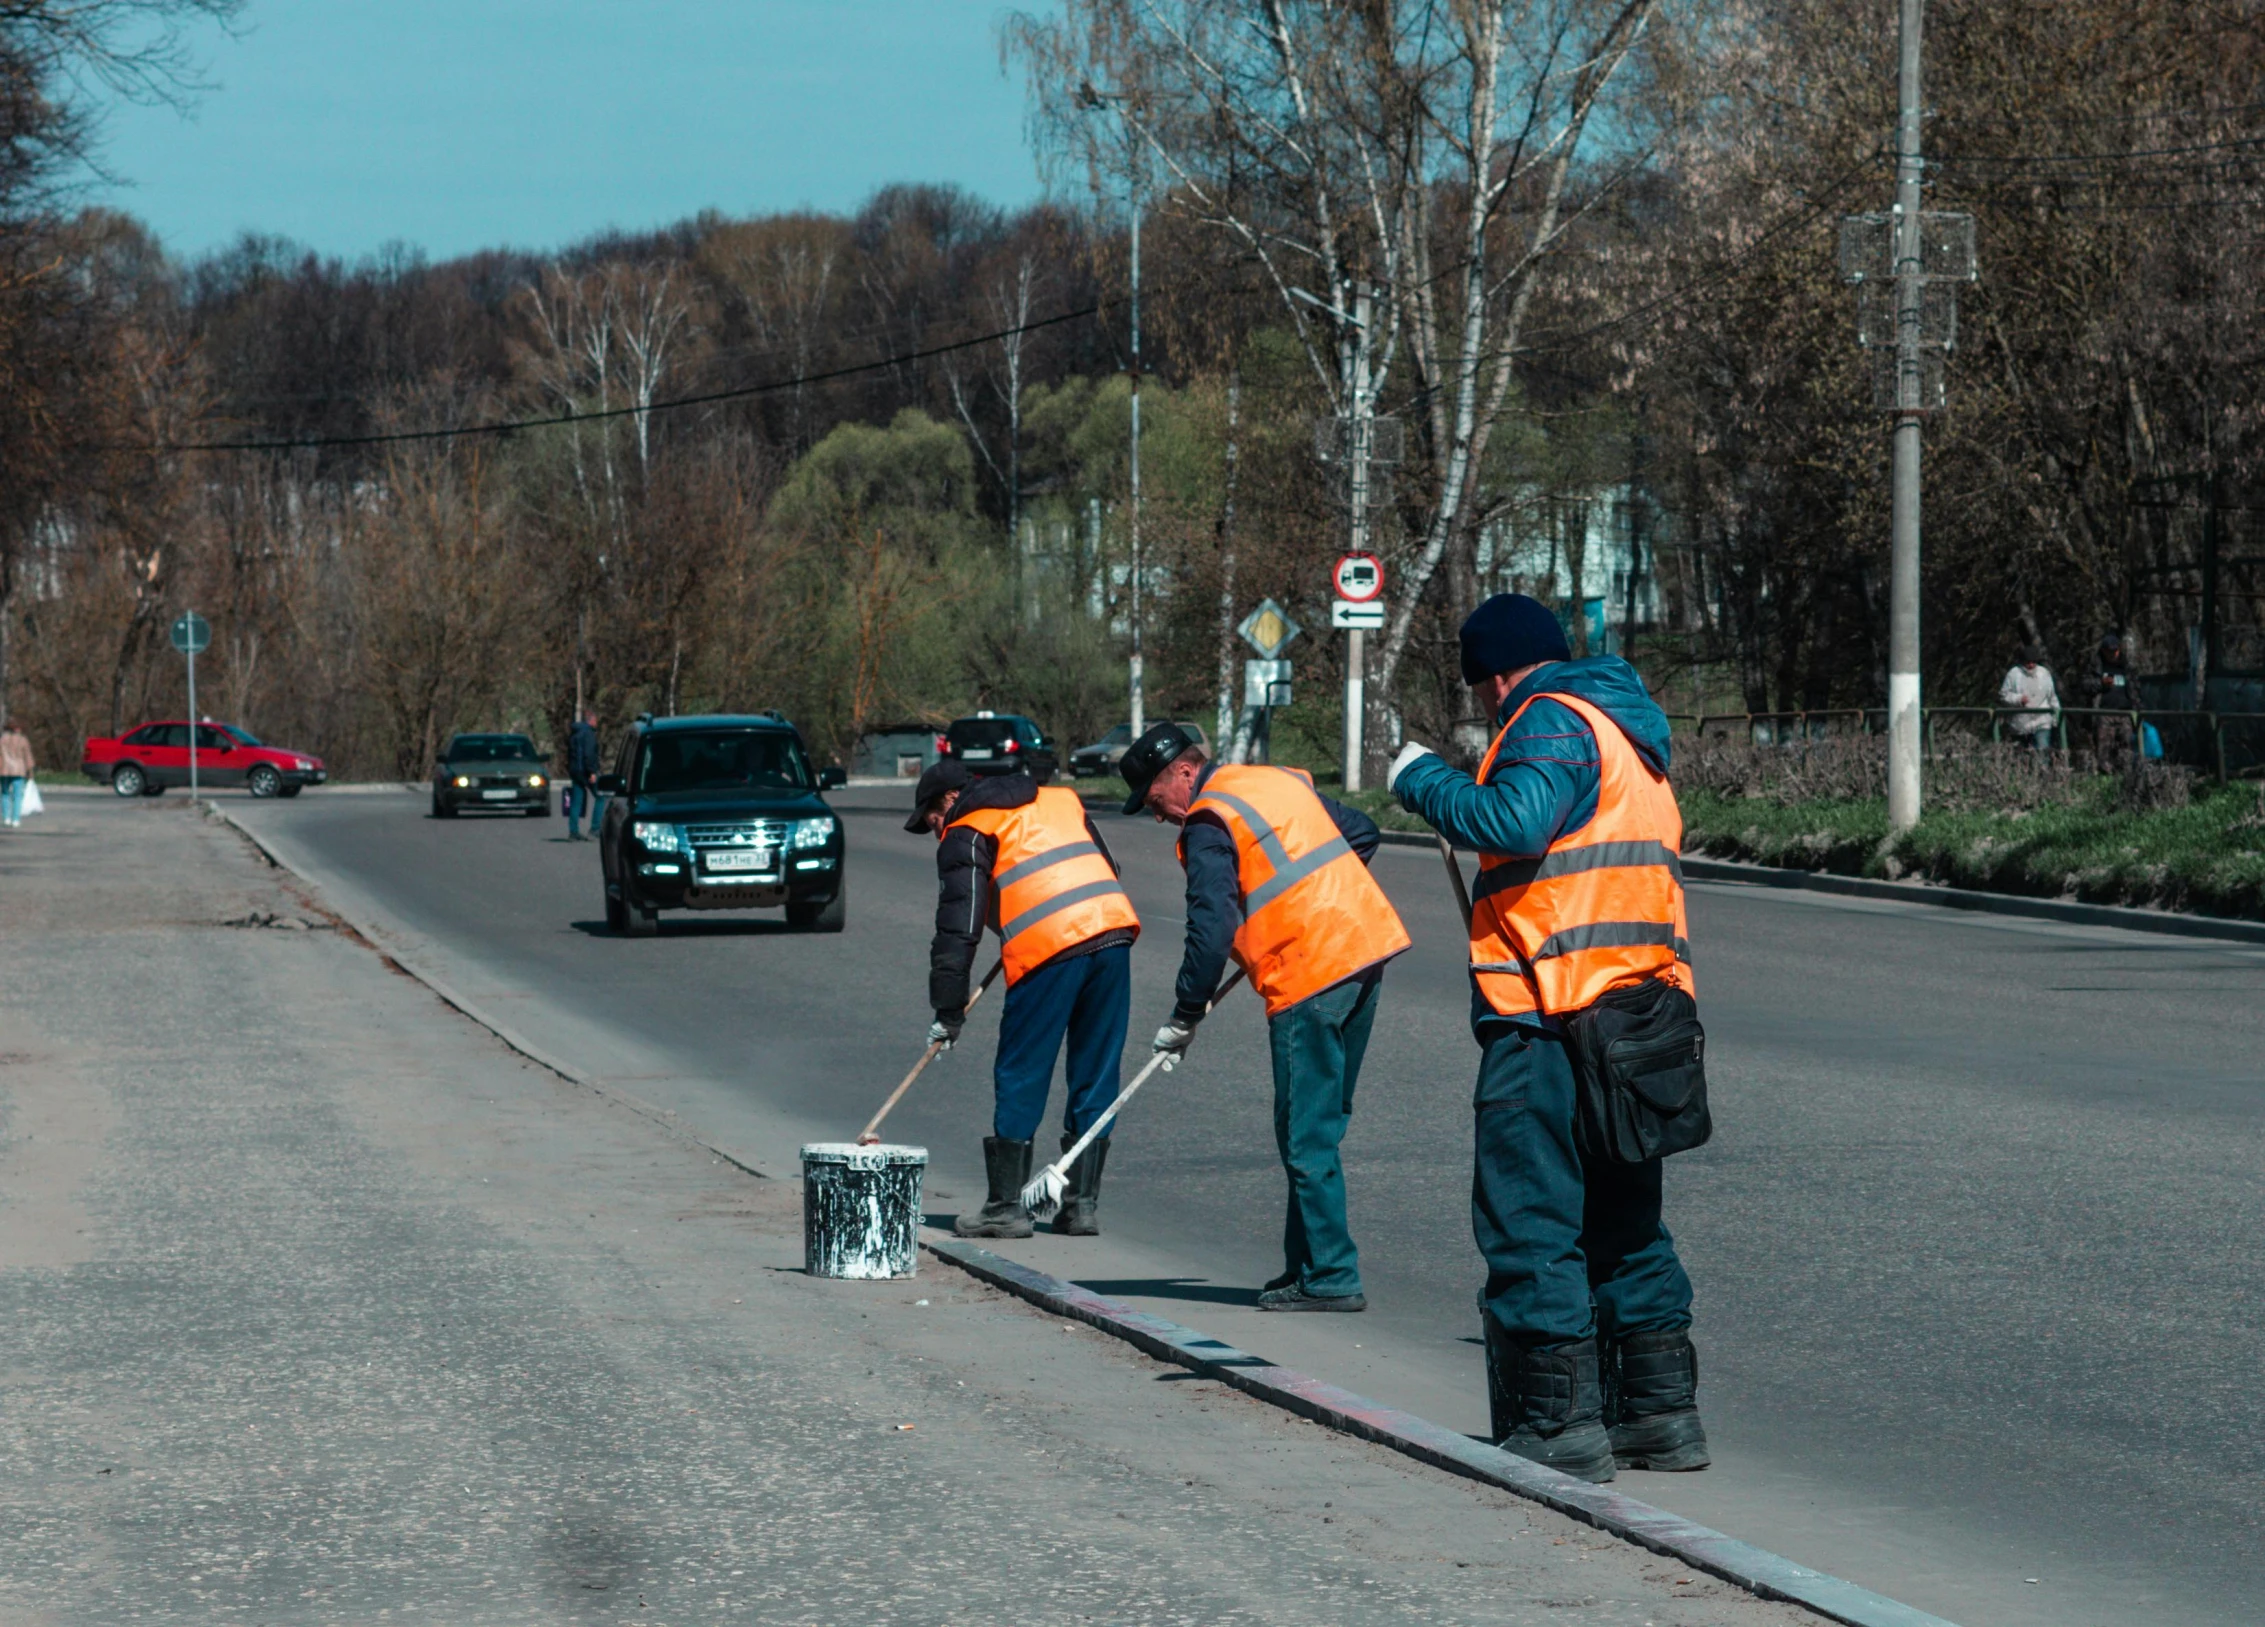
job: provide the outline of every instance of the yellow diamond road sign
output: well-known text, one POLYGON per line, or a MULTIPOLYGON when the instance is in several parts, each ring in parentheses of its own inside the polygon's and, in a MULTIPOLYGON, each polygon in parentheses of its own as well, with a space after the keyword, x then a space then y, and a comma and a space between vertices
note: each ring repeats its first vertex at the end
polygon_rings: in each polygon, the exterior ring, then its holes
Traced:
POLYGON ((1238 632, 1263 660, 1272 660, 1302 631, 1271 598, 1267 598, 1241 623, 1238 632))

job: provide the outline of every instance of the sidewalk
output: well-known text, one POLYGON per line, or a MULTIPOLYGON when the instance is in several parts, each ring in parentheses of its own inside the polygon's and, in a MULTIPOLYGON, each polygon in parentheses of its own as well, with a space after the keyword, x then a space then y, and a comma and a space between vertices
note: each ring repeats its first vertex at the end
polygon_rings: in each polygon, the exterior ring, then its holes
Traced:
POLYGON ((350 938, 232 833, 181 804, 72 801, 0 844, 0 1620, 639 1621, 1785 1623, 1812 1621, 1530 1505, 1302 1422, 927 1262, 916 1282, 852 1286, 804 1278, 793 1187, 748 1177, 654 1123, 520 1059, 350 938))

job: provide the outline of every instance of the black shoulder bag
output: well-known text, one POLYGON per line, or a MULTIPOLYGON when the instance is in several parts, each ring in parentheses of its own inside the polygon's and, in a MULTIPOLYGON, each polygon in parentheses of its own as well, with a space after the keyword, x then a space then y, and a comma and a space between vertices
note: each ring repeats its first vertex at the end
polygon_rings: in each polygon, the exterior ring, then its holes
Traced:
POLYGON ((1693 997, 1673 985, 1655 979, 1610 992, 1565 1020, 1577 1086, 1576 1139, 1581 1151, 1591 1159, 1624 1164, 1642 1163, 1701 1146, 1712 1136, 1703 1064, 1704 1036, 1693 997))

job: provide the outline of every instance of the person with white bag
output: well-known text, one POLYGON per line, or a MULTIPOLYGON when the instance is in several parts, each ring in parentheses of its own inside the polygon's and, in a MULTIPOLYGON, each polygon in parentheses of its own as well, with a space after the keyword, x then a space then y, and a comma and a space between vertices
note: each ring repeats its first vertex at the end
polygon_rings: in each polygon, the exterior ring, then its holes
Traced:
POLYGON ((12 717, 0 731, 0 825, 12 828, 20 826, 24 813, 41 811, 41 805, 26 806, 26 795, 38 796, 32 777, 35 765, 31 743, 12 717))

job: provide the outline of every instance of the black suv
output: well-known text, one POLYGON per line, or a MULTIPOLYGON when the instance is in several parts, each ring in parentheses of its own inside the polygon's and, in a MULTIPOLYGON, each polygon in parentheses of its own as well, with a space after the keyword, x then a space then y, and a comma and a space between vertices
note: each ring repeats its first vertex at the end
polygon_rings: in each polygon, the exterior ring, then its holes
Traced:
POLYGON ((775 714, 640 718, 622 747, 614 772, 597 776, 596 790, 609 797, 599 834, 607 924, 625 937, 656 933, 660 909, 783 909, 790 926, 819 931, 841 931, 845 920, 842 830, 818 792, 844 782, 839 768, 814 774, 798 730, 775 714))
POLYGON ((940 739, 941 754, 961 760, 977 776, 1024 771, 1040 784, 1051 782, 1059 765, 1055 743, 1028 717, 984 711, 953 721, 940 739))

